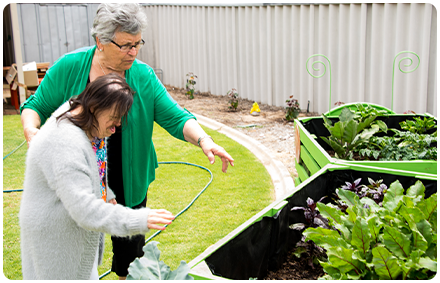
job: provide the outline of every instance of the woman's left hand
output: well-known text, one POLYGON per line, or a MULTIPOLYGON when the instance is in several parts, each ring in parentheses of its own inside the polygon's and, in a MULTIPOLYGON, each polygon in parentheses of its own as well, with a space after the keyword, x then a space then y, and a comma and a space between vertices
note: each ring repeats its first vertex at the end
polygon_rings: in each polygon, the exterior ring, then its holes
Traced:
POLYGON ((204 153, 208 158, 211 164, 214 164, 215 160, 215 156, 217 156, 221 158, 222 162, 222 170, 225 174, 227 171, 228 165, 234 166, 234 159, 228 154, 224 148, 218 145, 210 139, 208 138, 204 138, 200 143, 200 145, 204 153))
POLYGON ((118 204, 117 203, 116 199, 112 199, 107 202, 114 205, 118 204))

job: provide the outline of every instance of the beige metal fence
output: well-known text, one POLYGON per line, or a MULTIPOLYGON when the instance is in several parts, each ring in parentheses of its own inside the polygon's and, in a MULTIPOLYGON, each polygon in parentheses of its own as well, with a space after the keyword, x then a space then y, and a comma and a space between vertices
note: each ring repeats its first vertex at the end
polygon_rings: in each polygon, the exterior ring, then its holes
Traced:
MULTIPOLYGON (((273 105, 283 106, 286 99, 291 95, 298 99, 302 109, 306 109, 309 101, 311 112, 325 112, 337 102, 371 102, 391 108, 400 113, 409 110, 437 115, 437 14, 434 5, 421 3, 403 4, 347 4, 225 5, 221 6, 144 4, 149 20, 149 27, 143 36, 147 44, 137 57, 156 69, 162 69, 163 83, 184 88, 187 72, 198 74, 197 90, 224 96, 231 88, 237 88, 241 97, 273 105), (393 65, 396 55, 402 51, 412 51, 420 57, 420 63, 414 72, 404 73, 396 65, 393 76, 393 65), (309 66, 310 73, 321 78, 313 78, 306 69, 307 58, 315 54, 323 54, 327 58, 316 56, 309 60, 310 64, 318 60, 323 62, 309 66), (313 67, 321 69, 314 72, 313 67)), ((54 62, 59 56, 76 48, 94 44, 89 32, 98 4, 49 4, 18 4, 22 37, 23 61, 54 62)), ((405 72, 417 66, 419 60, 412 53, 400 54, 395 64, 405 57, 400 66, 405 72), (405 67, 412 59, 413 65, 405 67)))
MULTIPOLYGON (((347 103, 362 101, 376 103, 390 108, 399 113, 409 110, 437 115, 436 77, 437 45, 437 10, 430 4, 413 4, 330 4, 221 6, 149 5, 145 7, 150 20, 150 28, 145 36, 149 41, 148 54, 141 54, 149 63, 164 71, 164 83, 179 87, 185 87, 185 73, 192 72, 198 75, 198 91, 224 95, 230 88, 237 88, 241 97, 278 106, 284 106, 284 101, 291 95, 298 99, 302 108, 306 109, 310 100, 310 111, 325 112, 338 101, 347 103), (414 72, 404 74, 396 64, 393 77, 393 65, 396 55, 402 51, 412 51, 420 57, 420 64, 414 72), (324 57, 313 57, 308 63, 319 60, 327 65, 316 63, 313 67, 321 69, 316 71, 309 67, 311 73, 318 77, 325 69, 326 73, 320 78, 311 77, 306 68, 307 59, 314 54, 324 54, 331 63, 331 67, 324 57), (391 106, 392 94, 395 100, 391 106)), ((400 55, 396 62, 408 56, 400 65, 404 72, 418 66, 417 57, 409 53, 400 55)))

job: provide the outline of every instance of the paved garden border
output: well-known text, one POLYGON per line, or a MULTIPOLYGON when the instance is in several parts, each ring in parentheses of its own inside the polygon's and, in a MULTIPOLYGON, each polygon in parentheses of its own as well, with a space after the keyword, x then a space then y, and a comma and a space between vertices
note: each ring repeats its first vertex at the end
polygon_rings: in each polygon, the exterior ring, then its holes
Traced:
POLYGON ((211 129, 223 134, 244 146, 252 152, 263 164, 270 175, 274 186, 274 191, 275 201, 281 200, 286 193, 294 191, 295 187, 293 179, 290 173, 281 161, 277 160, 270 152, 268 148, 254 139, 230 127, 206 117, 193 113, 196 117, 199 123, 211 129))

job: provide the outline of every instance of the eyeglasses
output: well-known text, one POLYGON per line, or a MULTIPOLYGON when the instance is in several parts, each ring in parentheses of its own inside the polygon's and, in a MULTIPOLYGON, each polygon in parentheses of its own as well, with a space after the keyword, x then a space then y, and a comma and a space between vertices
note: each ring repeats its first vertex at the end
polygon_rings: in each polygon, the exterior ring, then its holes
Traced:
POLYGON ((128 52, 134 47, 138 52, 141 48, 145 43, 145 42, 142 38, 141 41, 134 45, 129 44, 120 46, 120 45, 116 43, 112 40, 109 40, 118 47, 119 47, 121 52, 128 52))

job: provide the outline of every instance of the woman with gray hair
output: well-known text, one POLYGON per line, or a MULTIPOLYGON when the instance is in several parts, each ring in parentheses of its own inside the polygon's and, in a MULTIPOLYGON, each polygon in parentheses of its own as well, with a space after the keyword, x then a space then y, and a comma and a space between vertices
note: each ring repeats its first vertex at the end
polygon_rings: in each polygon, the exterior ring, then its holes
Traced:
MULTIPOLYGON (((51 113, 71 97, 83 91, 87 84, 99 77, 111 73, 115 73, 124 78, 135 92, 133 105, 127 117, 127 125, 123 131, 118 131, 108 139, 108 183, 115 194, 117 203, 133 208, 146 207, 148 186, 155 178, 155 170, 158 166, 156 154, 152 140, 153 126, 155 122, 165 129, 174 137, 200 147, 212 165, 217 155, 222 161, 222 171, 226 172, 228 164, 234 165, 232 157, 209 137, 200 126, 193 115, 176 103, 159 80, 150 66, 136 59, 139 50, 144 44, 142 33, 146 26, 146 17, 139 4, 105 4, 99 5, 91 32, 96 42, 95 46, 82 48, 61 56, 48 71, 35 94, 21 105, 21 117, 25 137, 29 144, 51 113)), ((112 269, 121 279, 125 279, 129 265, 135 258, 143 255, 142 247, 145 243, 145 235, 139 235, 128 238, 112 237, 114 255, 112 269)))

